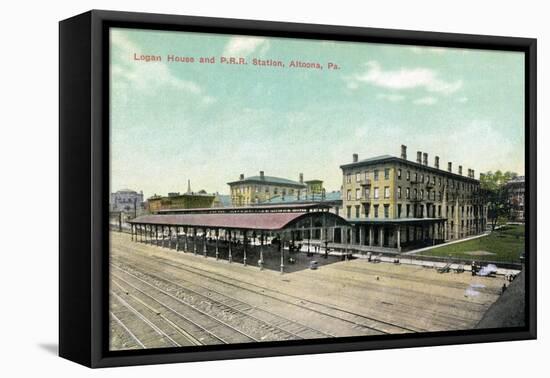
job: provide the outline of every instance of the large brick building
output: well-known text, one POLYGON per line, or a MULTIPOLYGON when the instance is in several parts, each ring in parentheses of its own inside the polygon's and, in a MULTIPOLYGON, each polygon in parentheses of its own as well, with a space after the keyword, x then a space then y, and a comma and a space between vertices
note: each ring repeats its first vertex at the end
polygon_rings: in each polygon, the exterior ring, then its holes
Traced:
POLYGON ((417 151, 416 161, 408 160, 406 146, 402 146, 400 157, 385 155, 359 160, 358 155, 354 153, 352 162, 341 165, 343 176, 342 196, 343 200, 343 216, 355 226, 347 237, 351 243, 363 246, 401 249, 425 244, 439 243, 447 240, 461 238, 483 232, 486 226, 486 207, 480 196, 480 182, 476 179, 474 170, 468 169, 464 176, 462 166, 458 166, 458 172, 453 172, 452 163, 448 162, 446 170, 440 169, 439 156, 435 156, 433 166, 428 165, 428 154, 417 151))

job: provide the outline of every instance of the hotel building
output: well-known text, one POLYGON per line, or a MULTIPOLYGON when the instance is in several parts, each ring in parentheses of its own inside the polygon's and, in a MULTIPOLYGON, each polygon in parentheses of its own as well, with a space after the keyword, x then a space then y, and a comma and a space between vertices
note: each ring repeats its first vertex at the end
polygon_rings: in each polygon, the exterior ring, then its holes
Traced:
POLYGON ((482 233, 486 227, 487 210, 480 194, 480 182, 476 179, 474 170, 469 168, 464 176, 462 166, 458 166, 457 172, 453 172, 452 162, 448 162, 446 170, 440 168, 440 158, 435 156, 432 167, 428 163, 428 154, 418 150, 415 161, 407 159, 407 147, 402 145, 400 157, 386 155, 360 160, 357 154, 353 154, 353 162, 341 165, 343 176, 342 196, 343 202, 343 215, 354 227, 343 237, 350 243, 369 250, 384 249, 390 248, 399 251, 426 245, 431 245, 482 233))

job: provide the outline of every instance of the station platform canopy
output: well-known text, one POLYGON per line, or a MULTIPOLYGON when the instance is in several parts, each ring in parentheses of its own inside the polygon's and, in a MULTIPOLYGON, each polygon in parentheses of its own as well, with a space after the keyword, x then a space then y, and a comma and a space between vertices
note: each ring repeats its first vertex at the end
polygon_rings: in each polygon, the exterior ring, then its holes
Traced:
POLYGON ((177 209, 166 209, 158 210, 156 214, 178 214, 201 213, 214 213, 218 214, 223 213, 250 213, 283 212, 298 212, 321 211, 328 211, 331 207, 328 205, 320 203, 310 203, 265 205, 242 206, 236 207, 225 207, 203 208, 177 209))
POLYGON ((215 229, 231 229, 246 230, 279 231, 290 229, 294 229, 318 227, 330 227, 351 226, 344 218, 329 212, 317 212, 297 211, 295 212, 282 212, 214 213, 159 214, 140 216, 130 221, 131 224, 138 225, 149 225, 204 228, 215 229))

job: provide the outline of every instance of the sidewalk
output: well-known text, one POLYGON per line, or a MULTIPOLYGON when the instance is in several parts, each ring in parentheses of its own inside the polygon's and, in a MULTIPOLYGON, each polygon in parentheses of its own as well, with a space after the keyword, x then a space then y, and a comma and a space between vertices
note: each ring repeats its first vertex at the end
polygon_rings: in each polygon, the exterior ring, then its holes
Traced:
POLYGON ((418 249, 402 253, 401 255, 412 255, 425 251, 442 247, 450 245, 480 238, 488 236, 488 235, 492 232, 488 231, 484 233, 483 234, 477 235, 448 242, 431 246, 425 247, 418 249))

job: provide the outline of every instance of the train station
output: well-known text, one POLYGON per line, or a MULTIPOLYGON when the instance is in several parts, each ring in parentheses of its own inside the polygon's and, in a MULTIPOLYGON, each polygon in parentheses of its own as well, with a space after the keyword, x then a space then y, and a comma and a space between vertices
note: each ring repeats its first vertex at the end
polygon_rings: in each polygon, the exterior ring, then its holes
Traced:
POLYGON ((264 268, 264 255, 280 255, 280 272, 284 272, 285 264, 294 262, 290 255, 285 261, 285 250, 289 252, 305 252, 309 255, 323 249, 328 256, 329 249, 346 257, 349 251, 347 239, 341 235, 348 235, 351 225, 343 218, 328 211, 330 207, 320 204, 302 204, 300 205, 286 205, 239 207, 219 209, 213 208, 202 209, 174 210, 159 214, 141 216, 131 220, 131 240, 157 245, 181 251, 224 259, 230 262, 239 261, 245 265, 254 259, 260 268, 264 268))

